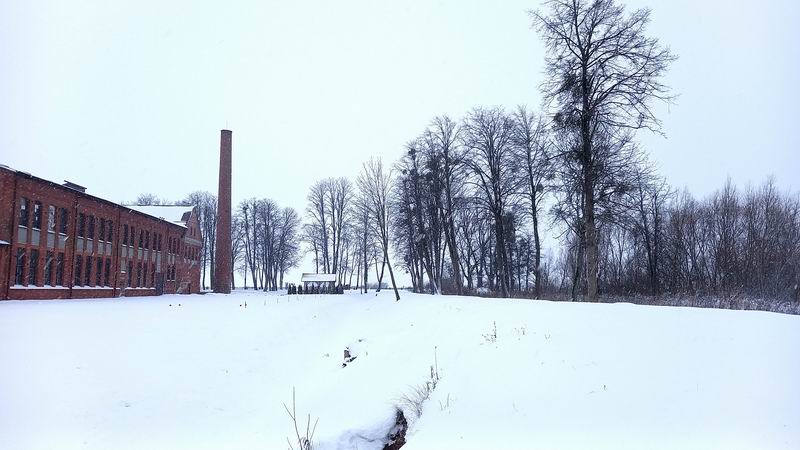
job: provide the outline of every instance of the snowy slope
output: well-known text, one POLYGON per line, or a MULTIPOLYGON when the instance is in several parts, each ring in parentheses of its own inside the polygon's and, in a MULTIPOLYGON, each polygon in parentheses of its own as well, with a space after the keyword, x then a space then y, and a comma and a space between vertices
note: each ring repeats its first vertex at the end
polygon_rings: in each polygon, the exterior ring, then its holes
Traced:
POLYGON ((405 449, 590 449, 755 449, 800 449, 800 317, 770 313, 636 306, 627 304, 601 305, 428 296, 405 293, 398 303, 390 295, 296 296, 243 292, 228 296, 166 296, 159 298, 25 302, 0 302, 0 449, 284 449, 293 430, 281 403, 291 403, 292 387, 296 388, 298 413, 320 418, 315 440, 319 449, 382 448, 378 440, 391 424, 397 399, 428 379, 436 348, 441 380, 419 419, 412 422, 405 449), (359 356, 346 368, 340 367, 346 345, 359 356))

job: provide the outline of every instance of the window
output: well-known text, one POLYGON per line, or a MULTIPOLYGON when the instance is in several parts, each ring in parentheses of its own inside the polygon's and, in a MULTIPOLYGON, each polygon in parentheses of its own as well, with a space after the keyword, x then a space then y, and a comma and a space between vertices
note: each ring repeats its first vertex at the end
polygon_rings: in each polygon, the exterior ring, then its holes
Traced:
POLYGON ((123 245, 127 245, 128 243, 128 224, 124 224, 123 227, 123 239, 122 241, 123 245))
POLYGON ((105 259, 104 281, 104 285, 107 286, 111 286, 110 283, 111 261, 110 257, 105 259))
POLYGON ((33 214, 33 223, 32 228, 37 229, 41 229, 42 209, 42 203, 39 201, 35 201, 34 205, 33 214))
POLYGON ((160 251, 162 250, 162 234, 159 233, 158 235, 157 244, 157 250, 160 251))
POLYGON ((52 277, 52 273, 53 251, 46 251, 46 258, 44 262, 44 286, 51 286, 53 281, 52 277))
POLYGON ((95 235, 95 217, 89 214, 88 219, 88 234, 86 237, 89 239, 93 239, 95 235))
POLYGON ((133 266, 132 261, 128 261, 126 274, 127 276, 127 285, 129 288, 132 287, 133 273, 133 266))
POLYGON ((144 239, 144 231, 142 230, 141 229, 139 235, 138 248, 142 248, 143 247, 144 239))
POLYGON ((67 227, 69 215, 67 209, 65 208, 60 208, 60 213, 59 232, 63 234, 67 234, 67 227))
POLYGON ((25 254, 26 252, 24 248, 17 248, 16 262, 15 281, 15 285, 24 285, 25 265, 25 254))
POLYGON ((104 218, 100 218, 99 221, 99 232, 98 239, 99 241, 103 241, 105 239, 106 235, 106 221, 104 218))
POLYGON ((113 242, 113 221, 109 220, 107 222, 107 241, 109 242, 113 242))
POLYGON ((56 261, 56 286, 63 286, 63 277, 64 257, 64 253, 59 251, 56 261))
POLYGON ((141 275, 142 277, 142 282, 140 286, 141 287, 147 287, 148 285, 148 277, 147 279, 148 271, 148 263, 144 262, 141 269, 142 273, 141 275))
POLYGON ((20 203, 19 226, 27 227, 28 225, 29 217, 28 200, 24 198, 20 198, 20 203))
POLYGON ((47 225, 47 231, 50 232, 54 232, 55 230, 55 219, 56 209, 54 206, 50 205, 48 206, 47 225))
POLYGON ((36 249, 31 249, 30 252, 29 262, 28 285, 37 285, 37 273, 39 258, 39 251, 36 249))
POLYGON ((137 272, 136 283, 135 287, 140 287, 142 283, 142 263, 140 262, 138 263, 137 264, 137 272))
POLYGON ((99 257, 98 256, 96 263, 95 284, 95 286, 102 286, 102 279, 103 259, 99 257))
POLYGON ((147 231, 145 233, 145 247, 146 249, 150 249, 150 233, 151 232, 147 231))
POLYGON ((129 243, 128 245, 132 247, 135 245, 135 235, 136 237, 135 229, 132 225, 130 228, 129 243))
POLYGON ((78 216, 78 234, 77 232, 78 237, 85 237, 86 219, 86 217, 84 213, 79 213, 78 216))
POLYGON ((82 277, 81 277, 83 262, 81 255, 76 255, 75 258, 74 281, 74 286, 82 286, 82 277))
POLYGON ((86 286, 90 286, 91 284, 92 258, 91 256, 86 256, 85 261, 86 259, 85 274, 85 281, 84 285, 86 286))
POLYGON ((155 264, 152 264, 151 267, 150 283, 150 287, 155 287, 155 276, 156 268, 155 264))

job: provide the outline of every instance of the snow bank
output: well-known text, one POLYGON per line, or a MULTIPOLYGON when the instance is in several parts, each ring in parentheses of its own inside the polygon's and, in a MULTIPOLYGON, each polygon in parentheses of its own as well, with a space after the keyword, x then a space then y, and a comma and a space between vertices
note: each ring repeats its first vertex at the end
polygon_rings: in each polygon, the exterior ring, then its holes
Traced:
POLYGON ((800 448, 800 317, 761 312, 636 306, 628 304, 596 305, 403 294, 401 302, 393 302, 392 293, 301 296, 238 292, 232 295, 176 296, 98 300, 0 302, 0 449, 283 449, 293 430, 282 403, 290 404, 293 386, 297 394, 297 413, 320 418, 315 438, 319 449, 381 448, 383 432, 392 426, 397 399, 428 379, 436 348, 441 379, 418 420, 412 420, 405 449, 541 448, 546 449, 800 448), (357 358, 342 369, 344 347, 349 347, 357 358))

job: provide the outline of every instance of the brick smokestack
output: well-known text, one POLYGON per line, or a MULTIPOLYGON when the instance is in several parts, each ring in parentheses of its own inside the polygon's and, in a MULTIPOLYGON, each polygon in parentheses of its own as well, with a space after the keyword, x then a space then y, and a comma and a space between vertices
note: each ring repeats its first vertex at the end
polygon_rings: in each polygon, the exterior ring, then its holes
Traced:
POLYGON ((228 130, 221 130, 218 199, 218 220, 216 230, 215 263, 214 284, 213 289, 214 293, 223 293, 227 294, 231 293, 232 261, 231 225, 231 183, 232 171, 231 167, 232 153, 232 132, 228 130))

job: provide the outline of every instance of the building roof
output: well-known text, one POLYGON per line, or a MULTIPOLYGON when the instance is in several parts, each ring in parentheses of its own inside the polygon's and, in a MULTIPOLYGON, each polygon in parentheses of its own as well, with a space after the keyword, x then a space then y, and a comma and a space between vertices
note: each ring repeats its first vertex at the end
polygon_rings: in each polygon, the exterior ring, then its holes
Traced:
POLYGON ((180 225, 185 227, 193 207, 194 206, 176 205, 151 205, 145 206, 129 205, 128 208, 160 219, 180 225))
POLYGON ((331 274, 319 273, 303 273, 301 278, 301 282, 336 282, 336 273, 331 274))
POLYGON ((179 206, 175 205, 157 206, 138 206, 124 205, 85 192, 86 188, 69 181, 62 183, 58 183, 35 176, 27 172, 15 169, 4 164, 0 164, 0 170, 6 170, 28 179, 32 179, 46 184, 54 188, 70 191, 89 198, 117 207, 127 208, 130 210, 150 216, 181 227, 186 228, 186 223, 194 206, 179 206), (149 210, 144 210, 150 208, 165 208, 162 210, 157 209, 149 210))

